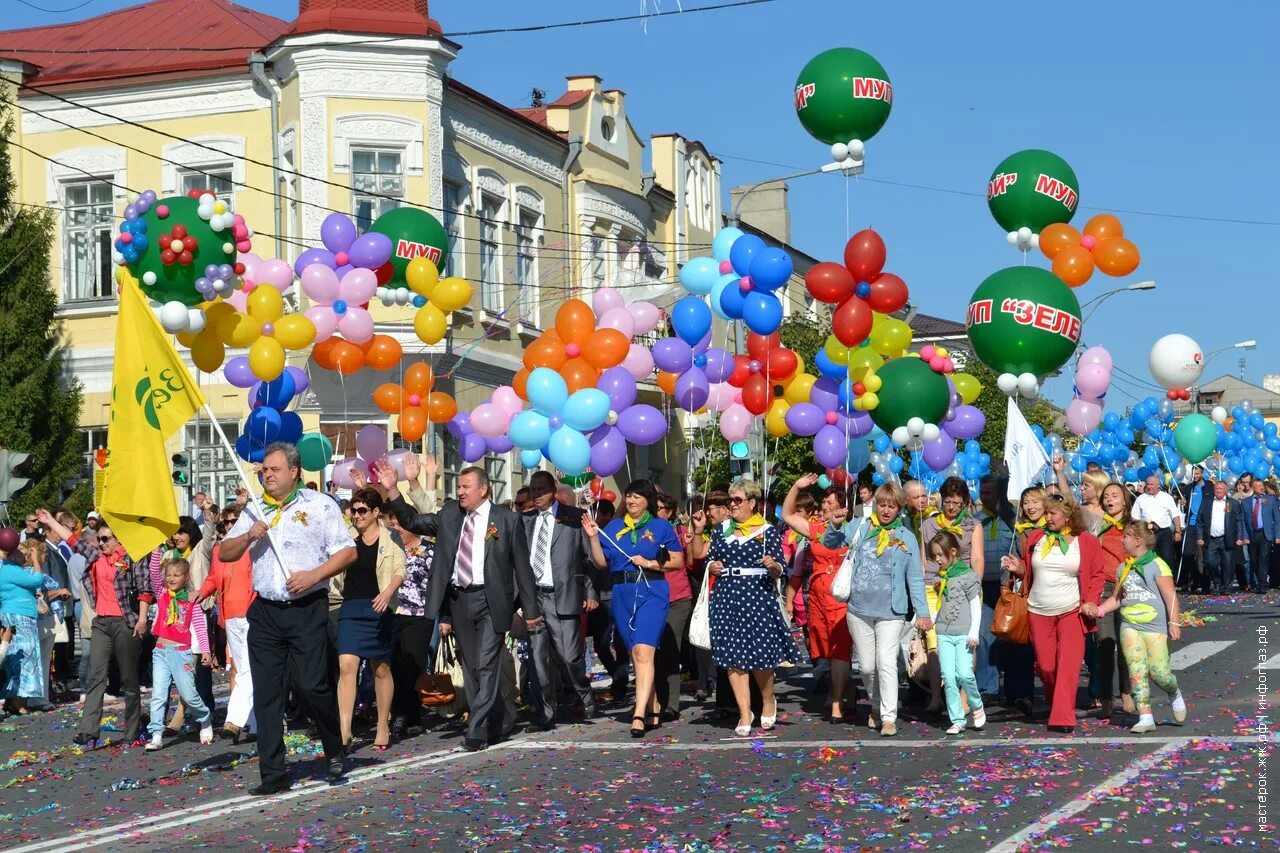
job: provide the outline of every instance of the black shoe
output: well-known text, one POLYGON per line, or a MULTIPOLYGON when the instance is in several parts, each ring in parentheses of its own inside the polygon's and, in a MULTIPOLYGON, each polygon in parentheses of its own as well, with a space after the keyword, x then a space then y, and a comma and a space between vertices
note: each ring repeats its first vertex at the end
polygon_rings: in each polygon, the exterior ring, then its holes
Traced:
POLYGON ((556 728, 555 723, 551 722, 533 722, 526 727, 525 732, 528 733, 545 733, 553 731, 556 728))
POLYGON ((1024 698, 1014 700, 1013 707, 1022 714, 1029 720, 1034 716, 1034 710, 1031 700, 1024 698))
POLYGON ((663 708, 659 714, 661 721, 669 723, 674 722, 680 719, 680 711, 668 708, 663 708))
POLYGON ((256 787, 250 789, 249 793, 255 796, 269 796, 288 791, 291 787, 291 781, 287 779, 281 781, 272 783, 262 783, 256 787))
POLYGON ((483 750, 488 746, 487 742, 481 739, 465 738, 463 744, 464 751, 475 752, 483 750))
POLYGON ((73 738, 73 743, 82 746, 86 746, 97 740, 95 736, 82 733, 77 733, 73 738))
POLYGON ((345 775, 347 770, 347 763, 345 755, 328 760, 325 780, 328 784, 333 785, 340 783, 345 775))
POLYGON ((398 715, 391 720, 390 727, 390 731, 393 738, 402 739, 405 735, 409 727, 407 718, 402 715, 398 715))
POLYGON ((648 730, 648 727, 644 717, 637 716, 632 718, 632 724, 630 730, 630 736, 633 738, 644 738, 648 730), (641 723, 641 727, 637 729, 635 726, 636 721, 641 723))
POLYGON ((1070 734, 1074 733, 1074 726, 1048 725, 1047 730, 1051 732, 1065 734, 1070 734))

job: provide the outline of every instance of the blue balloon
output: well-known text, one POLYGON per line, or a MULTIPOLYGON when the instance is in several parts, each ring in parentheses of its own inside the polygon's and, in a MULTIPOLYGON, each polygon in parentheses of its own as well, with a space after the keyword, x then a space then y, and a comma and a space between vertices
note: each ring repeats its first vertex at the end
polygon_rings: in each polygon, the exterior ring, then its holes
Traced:
POLYGON ((767 247, 752 260, 749 274, 755 288, 765 291, 775 290, 787 284, 793 272, 793 263, 788 253, 781 248, 767 247))
POLYGON ((301 438, 304 430, 303 423, 299 415, 294 412, 288 411, 281 414, 279 431, 276 440, 296 445, 301 438))
POLYGON ((1104 415, 1103 424, 1106 430, 1114 432, 1120 426, 1120 416, 1114 412, 1108 412, 1104 415))
POLYGON ((773 294, 754 291, 745 295, 742 314, 743 321, 751 331, 761 335, 770 335, 779 328, 783 317, 783 310, 780 302, 773 294))
POLYGON ((610 397, 605 392, 594 388, 584 388, 569 396, 561 412, 565 425, 584 432, 593 430, 602 425, 607 418, 610 410, 610 397))
POLYGON ((975 440, 971 439, 964 442, 964 452, 965 456, 976 460, 981 453, 981 449, 980 444, 975 440))
POLYGON ((875 451, 883 454, 889 451, 892 443, 889 437, 883 434, 875 436, 873 440, 875 451))
POLYGON ((541 464, 543 457, 542 453, 540 449, 527 449, 520 452, 520 458, 522 466, 527 469, 537 468, 541 464))
POLYGON ((744 234, 734 242, 729 254, 729 259, 735 272, 742 276, 749 275, 752 263, 756 257, 767 248, 767 244, 758 236, 751 234, 744 234))
POLYGON ((709 296, 710 305, 714 314, 724 320, 735 319, 724 313, 721 302, 723 293, 729 288, 738 289, 738 276, 731 274, 726 274, 721 276, 711 289, 709 296))
POLYGON ((1245 469, 1245 463, 1239 456, 1228 457, 1228 467, 1231 472, 1238 475, 1244 473, 1245 469))
POLYGON ((744 301, 744 294, 736 283, 732 286, 727 286, 720 291, 720 303, 721 313, 728 319, 743 319, 744 301))
POLYGON ((691 346, 697 344, 710 330, 712 322, 712 314, 710 309, 702 299, 696 296, 685 296, 671 307, 669 315, 672 328, 675 334, 691 346))
POLYGON ((822 376, 840 380, 848 376, 848 369, 846 365, 841 365, 834 362, 826 353, 824 349, 819 349, 815 356, 815 365, 819 372, 822 376))
POLYGON ((894 473, 900 473, 904 467, 904 463, 900 455, 894 454, 889 458, 888 463, 890 470, 894 473))
POLYGON ((534 408, 547 415, 559 414, 568 398, 568 391, 565 381, 557 371, 544 367, 537 367, 529 374, 526 384, 527 398, 534 408))
POLYGON ((744 236, 744 232, 737 227, 728 227, 719 231, 713 240, 712 249, 716 259, 722 261, 730 259, 731 248, 740 237, 744 236))
POLYGON ((288 406, 296 392, 296 384, 291 374, 287 370, 274 380, 262 383, 258 386, 255 402, 259 405, 281 410, 288 406))
POLYGON ((1250 467, 1250 471, 1256 479, 1262 479, 1266 478, 1270 470, 1270 465, 1264 461, 1261 461, 1250 467))
MULTIPOLYGON (((1087 469, 1088 461, 1082 456, 1078 455, 1072 459, 1071 466, 1074 471, 1082 473, 1087 469)), ((1112 460, 1106 460, 1109 462, 1112 460)))
POLYGON ((850 440, 848 448, 848 454, 844 468, 852 475, 856 475, 870 463, 870 449, 867 441, 861 440, 850 440))
POLYGON ((1033 433, 1037 439, 1045 439, 1046 435, 1041 425, 1037 424, 1032 424, 1031 429, 1033 433))
POLYGON ((539 450, 547 444, 551 433, 548 419, 537 412, 530 410, 519 412, 511 421, 508 430, 508 438, 517 446, 524 450, 539 450))
POLYGON ((874 472, 872 475, 872 480, 873 484, 877 486, 885 484, 885 478, 878 472, 874 472))
POLYGON ((711 257, 699 256, 688 261, 680 270, 679 279, 682 285, 691 293, 701 295, 709 294, 714 286, 720 281, 719 263, 711 257))
POLYGON ((572 476, 584 473, 590 462, 590 445, 586 437, 579 431, 570 427, 562 427, 552 432, 548 445, 548 455, 552 462, 566 473, 572 476))
POLYGON ((1248 421, 1251 427, 1258 430, 1263 429, 1266 422, 1262 414, 1255 411, 1249 415, 1248 421))
POLYGON ((246 420, 243 432, 251 446, 263 447, 278 439, 281 425, 281 413, 271 407, 261 406, 254 409, 246 420))

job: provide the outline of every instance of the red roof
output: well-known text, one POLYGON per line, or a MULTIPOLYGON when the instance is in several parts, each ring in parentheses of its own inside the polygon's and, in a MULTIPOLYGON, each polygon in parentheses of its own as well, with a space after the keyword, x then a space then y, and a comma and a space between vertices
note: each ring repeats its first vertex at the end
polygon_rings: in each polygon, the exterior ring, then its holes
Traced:
POLYGON ((290 23, 222 0, 155 0, 146 3, 69 24, 0 32, 0 56, 22 60, 38 67, 36 85, 93 81, 176 72, 197 72, 247 66, 248 53, 262 48, 289 32, 290 23))
POLYGON ((290 32, 294 34, 328 31, 414 36, 432 36, 442 34, 438 23, 429 17, 428 0, 299 0, 299 15, 290 32))

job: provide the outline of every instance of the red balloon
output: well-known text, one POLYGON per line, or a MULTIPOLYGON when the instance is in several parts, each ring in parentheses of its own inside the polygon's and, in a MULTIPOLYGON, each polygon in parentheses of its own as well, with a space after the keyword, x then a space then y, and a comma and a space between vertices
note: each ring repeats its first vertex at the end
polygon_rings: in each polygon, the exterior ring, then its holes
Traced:
POLYGON ((859 346, 870 334, 873 323, 873 311, 865 301, 860 299, 850 299, 841 304, 832 316, 832 329, 839 341, 847 347, 859 346))
POLYGON ((874 230, 866 229, 853 235, 846 245, 844 256, 845 266, 857 282, 871 282, 880 274, 886 260, 887 250, 883 240, 874 230))
POLYGON ((394 265, 389 261, 375 271, 376 281, 379 286, 384 286, 391 280, 395 273, 394 265))
POLYGON ((612 503, 616 502, 617 498, 617 494, 611 490, 605 490, 602 494, 603 500, 612 503))
POLYGON ((813 266, 805 276, 806 287, 812 296, 819 301, 828 304, 838 304, 853 296, 857 284, 847 268, 837 263, 831 262, 822 262, 813 266))
POLYGON ((770 393, 770 383, 762 374, 753 374, 748 378, 743 390, 743 405, 752 415, 763 415, 768 408, 770 393))
POLYGON ((787 348, 780 347, 770 351, 767 355, 765 361, 767 378, 772 382, 785 382, 794 375, 799 365, 799 360, 795 353, 787 348))
POLYGON ((734 370, 727 381, 732 387, 742 388, 751 374, 749 367, 751 359, 744 355, 734 355, 734 370))
POLYGON ((782 345, 779 332, 775 332, 769 335, 762 335, 752 332, 748 332, 746 348, 748 357, 755 360, 763 361, 767 358, 770 351, 781 347, 782 345))
POLYGON ((883 273, 870 282, 871 292, 865 300, 874 311, 884 314, 890 314, 901 309, 907 303, 909 294, 907 284, 898 276, 891 273, 883 273))

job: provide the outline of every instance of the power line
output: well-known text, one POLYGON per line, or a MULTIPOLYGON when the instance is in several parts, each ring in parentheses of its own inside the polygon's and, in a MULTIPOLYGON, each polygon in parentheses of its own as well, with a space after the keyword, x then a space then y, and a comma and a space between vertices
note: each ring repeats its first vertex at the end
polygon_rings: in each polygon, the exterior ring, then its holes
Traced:
POLYGON ((66 9, 50 9, 39 6, 26 0, 17 0, 21 4, 41 12, 52 14, 63 14, 75 11, 91 4, 95 0, 85 0, 79 4, 66 9))

